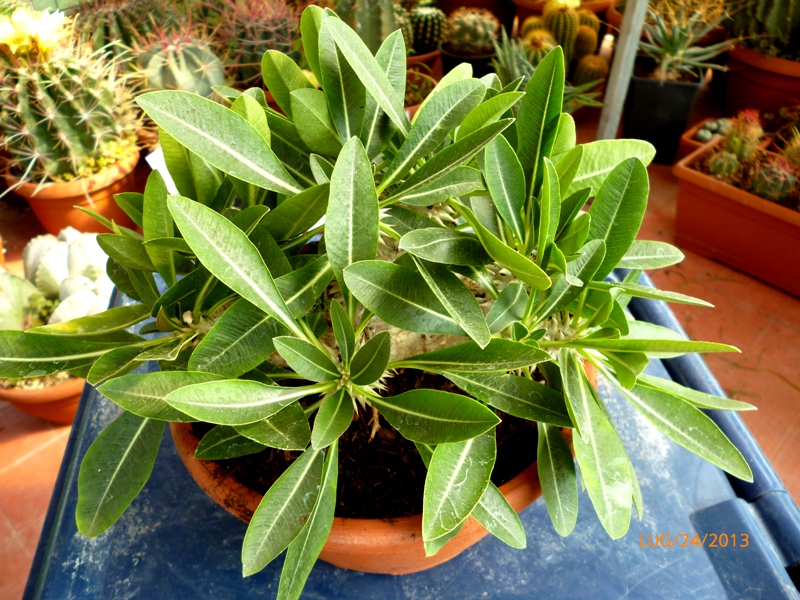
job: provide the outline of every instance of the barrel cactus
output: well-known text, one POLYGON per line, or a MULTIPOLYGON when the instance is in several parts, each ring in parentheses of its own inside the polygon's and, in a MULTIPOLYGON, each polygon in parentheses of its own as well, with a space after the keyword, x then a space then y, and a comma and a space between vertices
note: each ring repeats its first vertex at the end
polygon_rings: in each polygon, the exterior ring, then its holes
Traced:
POLYGON ((492 13, 485 9, 465 7, 460 7, 450 14, 447 20, 447 46, 453 53, 468 56, 483 56, 492 54, 494 49, 493 44, 497 37, 500 23, 492 13))
POLYGON ((383 41, 394 31, 399 28, 395 16, 395 10, 392 0, 340 0, 336 3, 335 10, 339 17, 355 31, 373 53, 377 52, 383 41))
POLYGON ((593 81, 603 80, 608 75, 609 69, 608 63, 602 56, 590 54, 581 58, 574 69, 573 82, 577 87, 593 81))
POLYGON ((595 33, 599 34, 600 26, 600 20, 596 13, 586 9, 581 9, 577 11, 579 19, 579 25, 591 27, 595 32, 595 33))
POLYGON ((558 43, 564 49, 565 57, 565 63, 569 64, 573 55, 573 50, 580 22, 578 13, 571 5, 560 0, 551 0, 545 5, 543 16, 546 29, 551 33, 558 43))
POLYGON ((524 39, 531 31, 546 29, 542 15, 534 15, 526 18, 521 24, 519 32, 519 38, 524 39))
POLYGON ((419 54, 423 54, 435 50, 443 40, 445 35, 446 19, 444 12, 437 8, 426 6, 418 6, 410 11, 410 20, 413 27, 414 43, 414 50, 419 54))
POLYGON ((414 28, 411 20, 409 11, 400 4, 393 4, 394 16, 394 21, 396 28, 401 31, 404 41, 405 46, 407 51, 415 47, 415 41, 414 28))
POLYGON ((596 31, 589 26, 581 25, 578 28, 573 49, 573 60, 579 60, 585 56, 594 54, 598 46, 598 35, 596 31))
POLYGON ((796 172, 793 166, 781 156, 771 156, 754 170, 751 183, 751 190, 757 195, 772 201, 779 202, 787 198, 795 188, 798 182, 796 172))
POLYGON ((751 2, 741 2, 737 0, 725 0, 726 8, 731 16, 729 26, 734 36, 743 38, 745 43, 769 55, 778 55, 793 59, 800 58, 800 3, 796 0, 755 0, 751 2))
POLYGON ((710 172, 718 178, 722 180, 728 181, 740 171, 741 166, 735 154, 722 150, 709 157, 708 166, 710 172))
POLYGON ((526 49, 528 57, 534 66, 538 65, 547 54, 558 45, 555 39, 545 30, 532 30, 523 40, 523 44, 526 49))

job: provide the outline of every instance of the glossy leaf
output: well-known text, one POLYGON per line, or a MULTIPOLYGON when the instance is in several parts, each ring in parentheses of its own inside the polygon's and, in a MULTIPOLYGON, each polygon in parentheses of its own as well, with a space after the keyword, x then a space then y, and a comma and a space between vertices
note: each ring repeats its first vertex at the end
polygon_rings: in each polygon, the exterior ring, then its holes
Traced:
POLYGON ((330 316, 335 339, 339 348, 342 359, 343 365, 349 365, 352 358, 355 352, 355 346, 356 342, 352 323, 344 310, 336 300, 332 300, 330 304, 330 316))
POLYGON ((147 307, 140 304, 134 304, 129 306, 114 307, 97 314, 56 324, 43 326, 26 330, 30 334, 43 334, 68 337, 73 336, 97 336, 126 329, 140 322, 149 316, 150 311, 147 307))
POLYGON ((401 203, 412 206, 428 206, 443 202, 450 198, 469 195, 474 192, 484 189, 483 179, 480 171, 472 167, 460 166, 450 172, 446 175, 421 188, 416 191, 403 195, 401 203))
POLYGON ((305 56, 311 70, 318 81, 323 82, 320 66, 319 47, 319 36, 324 12, 322 8, 314 5, 309 5, 302 13, 300 25, 301 33, 305 56))
POLYGON ((711 303, 694 297, 674 292, 662 290, 649 286, 623 282, 619 283, 593 282, 591 286, 600 289, 607 289, 618 290, 631 297, 636 297, 660 300, 667 302, 708 307, 714 307, 711 303))
POLYGON ((492 333, 497 333, 509 326, 512 322, 522 320, 528 300, 528 295, 523 284, 517 281, 513 281, 506 286, 499 295, 493 304, 486 317, 487 324, 492 333))
POLYGON ((548 263, 550 246, 553 242, 556 236, 559 219, 561 203, 561 195, 557 173, 551 162, 545 157, 543 161, 543 182, 539 199, 539 213, 537 239, 536 246, 537 250, 536 263, 545 269, 548 263))
POLYGON ((449 229, 428 227, 409 231, 400 239, 399 248, 427 261, 451 265, 475 266, 479 267, 489 263, 491 259, 484 249, 478 238, 473 235, 449 229))
MULTIPOLYGON (((157 238, 174 237, 174 227, 172 218, 167 207, 167 187, 159 171, 153 171, 148 178, 144 193, 143 216, 143 228, 145 241, 157 238)), ((176 277, 175 262, 172 250, 145 245, 145 250, 156 269, 169 286, 175 283, 176 277)))
POLYGON ((142 352, 142 348, 138 346, 125 347, 117 348, 108 352, 95 361, 86 377, 87 380, 90 385, 96 386, 110 379, 121 376, 129 372, 141 364, 141 362, 136 360, 142 352))
POLYGON ((205 460, 219 460, 239 457, 257 453, 265 449, 265 446, 239 434, 233 427, 220 425, 213 428, 205 434, 195 450, 194 458, 205 460))
POLYGON ((61 336, 31 334, 13 330, 11 331, 0 331, 0 378, 16 378, 39 377, 67 370, 75 369, 89 365, 105 353, 129 342, 115 343, 104 343, 80 341, 61 336))
POLYGON ((571 114, 562 113, 559 118, 557 133, 553 148, 549 157, 555 163, 559 163, 563 157, 576 147, 577 139, 575 123, 574 119, 571 114))
POLYGON ((264 108, 256 99, 247 94, 241 94, 231 105, 231 109, 245 119, 256 129, 267 144, 271 146, 271 134, 264 108))
POLYGON ((388 364, 391 348, 391 340, 388 332, 381 332, 376 335, 359 349, 352 362, 350 370, 351 381, 358 385, 367 385, 375 382, 383 376, 388 364))
POLYGON ((484 349, 472 341, 416 355, 390 363, 390 368, 416 368, 436 372, 445 372, 506 371, 525 367, 549 360, 550 354, 530 345, 501 338, 492 338, 490 343, 484 349))
POLYGON ((332 361, 330 357, 316 346, 302 339, 284 336, 274 338, 273 342, 277 351, 286 361, 291 369, 303 377, 312 381, 330 381, 338 379, 340 375, 338 368, 332 361))
POLYGON ((511 547, 518 549, 526 548, 526 536, 524 528, 518 515, 498 488, 490 482, 477 505, 473 510, 472 515, 477 520, 493 535, 511 547))
POLYGON ((99 234, 97 237, 97 243, 109 257, 115 260, 120 264, 128 268, 140 270, 150 273, 156 270, 143 244, 142 240, 121 235, 109 234, 99 234))
POLYGON ((638 158, 645 166, 650 164, 655 155, 655 148, 648 142, 632 139, 620 139, 616 140, 600 140, 589 143, 583 145, 583 155, 579 169, 565 194, 570 195, 585 188, 591 188, 589 196, 595 196, 604 182, 613 169, 630 158, 638 158))
POLYGON ((538 422, 538 439, 537 462, 539 478, 549 515, 556 530, 560 535, 566 537, 573 531, 577 521, 578 511, 578 492, 577 479, 572 452, 558 429, 545 423, 538 422))
POLYGON ((681 385, 669 380, 651 376, 643 373, 639 378, 640 385, 657 389, 674 396, 681 398, 682 400, 700 408, 718 410, 735 410, 739 411, 750 410, 756 410, 756 407, 748 403, 707 394, 681 385))
POLYGON ((324 91, 311 88, 312 89, 299 89, 291 92, 291 112, 294 122, 303 124, 297 130, 301 138, 311 151, 326 156, 336 156, 342 147, 337 131, 329 113, 326 97, 324 91))
POLYGON ((292 315, 298 318, 308 313, 327 287, 333 278, 333 272, 326 255, 322 255, 309 264, 274 280, 281 295, 284 299, 292 315))
POLYGON ((302 122, 292 113, 293 107, 290 99, 292 92, 297 90, 314 89, 312 85, 295 62, 288 55, 276 50, 267 50, 264 54, 261 61, 261 69, 264 83, 276 102, 287 116, 297 122, 302 122))
POLYGON ((638 269, 656 269, 671 266, 679 263, 684 259, 684 255, 679 249, 672 245, 664 242, 634 240, 627 252, 618 262, 617 268, 638 269))
MULTIPOLYGON (((566 192, 571 185, 573 180, 577 173, 581 163, 583 154, 583 146, 576 146, 560 159, 555 167, 558 174, 559 187, 562 192, 566 192)), ((566 113, 561 116, 568 116, 566 113)))
POLYGON ((311 436, 311 443, 314 448, 321 449, 330 446, 345 432, 353 421, 354 411, 353 401, 348 391, 343 388, 338 390, 333 394, 325 398, 319 408, 315 417, 314 426, 311 436))
MULTIPOLYGON (((379 155, 388 144, 396 131, 396 127, 392 121, 380 107, 378 103, 371 95, 367 93, 364 114, 364 119, 361 131, 360 138, 370 158, 379 155)), ((377 62, 387 76, 396 93, 404 93, 406 78, 406 51, 405 44, 402 34, 396 31, 388 36, 382 43, 375 56, 377 62)))
POLYGON ((537 311, 539 315, 551 315, 570 304, 582 291, 592 278, 603 261, 605 254, 605 243, 601 240, 593 240, 582 247, 582 255, 568 264, 568 273, 572 278, 571 280, 560 274, 554 278, 554 283, 550 289, 544 305, 537 311), (583 286, 573 285, 571 281, 583 282, 583 286))
POLYGON ((276 413, 264 419, 248 424, 234 427, 238 433, 268 447, 286 450, 302 450, 306 448, 311 438, 311 432, 307 418, 302 408, 298 402, 292 402, 276 413))
POLYGON ((476 131, 482 127, 497 121, 505 115, 525 95, 521 92, 505 92, 497 95, 485 101, 470 111, 470 113, 464 118, 459 127, 456 138, 457 140, 476 131))
POLYGON ((511 229, 518 240, 525 239, 525 226, 522 215, 526 200, 526 188, 525 175, 516 153, 504 136, 497 136, 486 147, 484 162, 484 172, 488 188, 497 211, 511 229))

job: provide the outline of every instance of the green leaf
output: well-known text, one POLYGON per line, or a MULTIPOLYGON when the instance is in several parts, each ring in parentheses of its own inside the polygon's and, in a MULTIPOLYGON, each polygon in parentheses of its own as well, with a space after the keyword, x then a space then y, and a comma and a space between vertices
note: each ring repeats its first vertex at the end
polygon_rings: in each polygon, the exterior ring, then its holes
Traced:
POLYGON ((126 213, 137 226, 143 227, 143 194, 136 192, 123 192, 114 195, 114 200, 119 207, 126 213))
POLYGON ((221 316, 195 349, 189 361, 189 369, 193 371, 202 371, 232 378, 237 377, 251 370, 268 358, 274 351, 273 338, 279 334, 280 328, 276 321, 244 299, 240 299, 221 316))
POLYGON ((323 9, 314 5, 309 5, 303 10, 300 23, 301 35, 305 56, 311 70, 319 82, 323 82, 320 64, 319 47, 319 38, 323 14, 323 9))
POLYGON ((138 304, 127 306, 115 307, 97 314, 56 324, 38 327, 27 330, 28 334, 43 334, 68 337, 73 336, 98 336, 126 329, 142 321, 150 315, 150 311, 146 306, 138 304))
POLYGON ((388 332, 381 332, 376 335, 359 349, 354 358, 350 370, 351 380, 358 385, 368 385, 378 380, 383 376, 388 364, 391 348, 391 339, 388 332))
POLYGON ((453 273, 443 266, 435 263, 427 263, 414 257, 416 266, 430 288, 460 328, 483 349, 490 343, 491 335, 483 313, 472 291, 453 273))
POLYGON ((468 135, 489 124, 496 122, 506 114, 525 94, 521 92, 505 92, 497 95, 485 101, 470 111, 470 113, 464 118, 459 127, 456 138, 458 140, 468 135))
POLYGON ((592 278, 603 261, 605 254, 605 246, 603 240, 592 240, 582 248, 582 254, 576 259, 568 263, 568 274, 572 277, 572 281, 576 280, 582 282, 583 286, 573 285, 568 278, 560 274, 556 276, 543 306, 537 310, 537 315, 549 316, 567 306, 580 295, 585 286, 592 278))
POLYGON ((548 353, 530 345, 500 338, 492 338, 490 343, 483 348, 472 341, 413 356, 390 363, 390 369, 409 368, 417 368, 439 373, 444 372, 505 371, 527 367, 551 359, 548 353))
POLYGON ((256 99, 247 94, 243 94, 231 104, 231 109, 245 119, 256 129, 267 144, 271 145, 271 134, 264 108, 256 99))
MULTIPOLYGON (((369 156, 373 158, 380 154, 390 142, 396 130, 395 126, 373 97, 367 93, 364 117, 360 137, 369 156)), ((402 34, 396 31, 388 36, 382 43, 375 56, 376 60, 389 79, 396 93, 404 93, 406 78, 406 49, 402 34)))
POLYGON ((534 421, 541 421, 563 427, 572 427, 572 422, 566 408, 563 396, 548 386, 517 375, 471 372, 444 372, 445 376, 456 385, 479 400, 510 415, 534 421))
POLYGON ((341 354, 343 364, 346 366, 350 364, 350 361, 355 351, 355 346, 356 342, 352 323, 339 302, 334 299, 330 304, 330 316, 335 338, 341 354))
POLYGON ((185 198, 173 196, 169 198, 169 208, 181 232, 199 259, 207 269, 230 288, 299 335, 303 334, 280 294, 270 273, 256 248, 243 232, 222 216, 210 209, 185 198))
POLYGON ((466 522, 465 520, 449 532, 432 540, 423 540, 426 556, 433 556, 462 530, 463 526, 466 522))
POLYGON ((321 156, 313 153, 310 157, 310 167, 315 180, 317 184, 324 184, 329 183, 331 174, 332 174, 334 165, 321 156))
POLYGON ((465 335, 463 331, 445 309, 419 273, 394 264, 381 261, 363 261, 349 266, 345 271, 345 280, 348 288, 363 305, 380 318, 386 322, 409 331, 431 334, 439 333, 457 335, 465 335))
POLYGON ((275 280, 276 285, 281 295, 285 300, 288 307, 293 316, 299 318, 309 312, 334 277, 327 255, 323 255, 309 264, 275 280))
POLYGON ((480 435, 495 427, 500 421, 492 411, 481 404, 465 396, 432 389, 415 389, 396 396, 381 398, 370 396, 369 402, 375 406, 389 423, 399 431, 403 437, 415 442, 434 444, 463 441, 480 435))
POLYGON ((535 196, 543 177, 543 158, 551 156, 555 143, 563 102, 565 68, 563 50, 557 49, 547 54, 537 67, 526 86, 525 95, 521 102, 517 122, 517 129, 519 137, 517 153, 526 176, 528 198, 535 196))
POLYGON ((290 100, 291 95, 295 90, 314 89, 312 85, 295 62, 287 54, 274 50, 267 50, 262 57, 261 68, 264 83, 276 102, 287 116, 296 122, 302 122, 299 115, 295 116, 293 112, 294 107, 290 100))
POLYGON ((239 434, 233 427, 219 425, 213 428, 203 436, 195 451, 194 457, 203 460, 221 460, 239 457, 257 453, 265 449, 267 447, 239 434))
POLYGON ((99 234, 97 237, 97 242, 106 254, 120 264, 128 268, 149 272, 153 272, 156 270, 143 244, 142 240, 120 235, 110 234, 99 234))
MULTIPOLYGON (((379 216, 378 197, 374 185, 372 166, 359 139, 353 138, 347 142, 339 155, 331 178, 330 197, 326 216, 325 239, 328 256, 336 278, 340 285, 345 284, 343 270, 355 262, 374 259, 377 252, 379 233, 379 216)), ((355 307, 348 301, 348 309, 352 316, 355 307)))
POLYGON ((554 167, 546 156, 543 160, 543 183, 539 200, 538 231, 536 246, 537 250, 536 262, 541 268, 546 268, 549 260, 549 250, 556 236, 559 219, 561 203, 561 196, 558 177, 554 167))
MULTIPOLYGON (((574 119, 570 114, 562 113, 559 118, 557 133, 553 148, 549 157, 555 163, 559 163, 563 157, 576 147, 577 139, 575 123, 574 119)), ((569 186, 564 186, 565 191, 569 186)))
POLYGON ((129 342, 113 343, 106 343, 79 341, 62 336, 33 334, 13 330, 9 331, 0 331, 0 378, 19 378, 38 377, 90 365, 105 353, 129 342))
POLYGON ((322 90, 318 90, 313 89, 299 89, 291 92, 292 117, 295 123, 302 123, 302 127, 298 128, 298 134, 311 151, 326 156, 337 156, 342 147, 335 125, 331 119, 325 94, 322 90))
POLYGON ((283 551, 300 533, 310 516, 319 494, 323 462, 323 455, 321 451, 309 449, 304 452, 279 478, 269 489, 253 515, 243 542, 242 552, 243 576, 249 576, 261 570, 283 551))
MULTIPOLYGON (((583 154, 583 146, 576 146, 560 159, 555 167, 558 174, 559 186, 560 190, 564 192, 569 189, 573 180, 579 169, 583 154)), ((568 116, 565 112, 562 116, 568 116)))
POLYGON ((466 519, 477 505, 489 484, 496 457, 496 444, 494 431, 460 442, 439 444, 434 451, 430 462, 424 490, 422 531, 424 540, 432 540, 450 532, 466 519))
POLYGON ((105 428, 91 445, 83 458, 78 478, 78 501, 76 509, 76 520, 79 531, 85 536, 96 537, 104 532, 119 519, 144 486, 150 476, 159 448, 164 427, 163 423, 142 418, 124 411, 120 416, 105 428))
POLYGON ((634 240, 627 252, 617 263, 617 268, 638 269, 656 269, 674 265, 680 263, 684 258, 684 254, 676 247, 664 242, 634 240))
POLYGON ((478 80, 468 79, 453 83, 432 97, 425 107, 420 109, 408 136, 389 165, 378 189, 379 193, 405 176, 419 160, 437 148, 447 136, 450 131, 460 124, 465 115, 480 103, 485 93, 485 86, 478 80))
POLYGON ((515 321, 519 321, 523 319, 528 300, 528 295, 523 284, 517 281, 513 281, 504 288, 493 304, 487 315, 486 320, 490 330, 494 334, 503 330, 515 321))
POLYGON ((646 208, 649 191, 649 181, 645 165, 636 158, 631 158, 619 164, 608 176, 601 187, 589 211, 591 218, 589 239, 603 239, 606 245, 606 256, 595 274, 595 279, 602 280, 614 269, 630 247, 638 232, 646 208))
POLYGON ((308 395, 324 392, 329 386, 323 384, 301 387, 286 387, 265 385, 258 382, 245 380, 224 380, 198 384, 182 387, 168 394, 165 399, 167 403, 180 411, 197 419, 220 425, 244 425, 265 419, 279 411, 293 401, 308 395))
POLYGON ((445 74, 432 91, 423 101, 418 112, 431 100, 433 96, 450 85, 458 81, 472 77, 472 64, 465 62, 458 65, 445 74))
POLYGON ((459 265, 480 267, 492 261, 484 249, 479 240, 473 235, 449 229, 428 227, 420 229, 411 230, 402 237, 399 243, 399 248, 427 261, 449 265, 459 265))
POLYGON ((559 249, 563 255, 570 255, 575 253, 582 247, 589 237, 589 231, 591 224, 591 216, 587 213, 582 213, 574 219, 557 242, 559 249))
POLYGON ((242 435, 268 447, 286 450, 302 450, 306 448, 311 438, 311 433, 308 421, 302 408, 298 402, 292 402, 276 413, 264 419, 249 424, 236 426, 235 430, 242 435))
POLYGON ((497 211, 511 229, 518 240, 524 240, 526 236, 524 219, 522 215, 526 199, 526 186, 524 172, 515 152, 504 136, 499 136, 486 146, 484 165, 484 172, 488 188, 497 211))
POLYGON ((311 443, 314 448, 320 449, 330 446, 345 432, 353 421, 354 411, 353 401, 346 389, 342 388, 323 400, 315 417, 314 426, 311 436, 311 443))
MULTIPOLYGON (((159 238, 168 238, 174 236, 174 227, 172 219, 167 207, 167 187, 159 171, 153 171, 148 178, 144 193, 143 216, 144 241, 159 238)), ((144 246, 145 250, 155 268, 169 286, 173 285, 176 280, 176 274, 174 257, 171 250, 152 246, 144 246)))
POLYGON ((295 124, 288 120, 280 114, 269 111, 266 114, 270 129, 271 143, 271 148, 290 174, 305 185, 312 186, 316 183, 310 165, 310 151, 298 134, 295 124))
POLYGON ((648 286, 630 283, 620 283, 592 282, 591 287, 597 289, 619 290, 627 296, 661 300, 668 302, 707 307, 714 307, 711 303, 694 297, 674 292, 661 290, 648 286))
POLYGON ((330 448, 324 461, 319 495, 308 520, 299 534, 288 548, 281 574, 277 597, 278 600, 295 600, 299 599, 306 581, 324 545, 332 526, 335 512, 338 475, 338 443, 333 443, 330 448))
POLYGON ((132 346, 114 349, 100 357, 91 367, 86 377, 87 380, 90 385, 96 386, 108 380, 125 374, 142 363, 136 360, 142 352, 141 346, 132 346))
POLYGON ((557 532, 562 536, 566 537, 573 531, 577 521, 578 509, 578 490, 576 474, 572 452, 558 429, 545 423, 538 422, 538 440, 537 461, 539 478, 549 515, 557 532))
POLYGON ((302 339, 284 336, 274 338, 273 342, 277 351, 286 361, 290 368, 306 379, 313 381, 333 381, 340 377, 339 371, 328 355, 314 345, 302 339))
POLYGON ((238 179, 265 189, 288 194, 295 194, 301 191, 298 183, 284 168, 258 131, 241 116, 213 101, 194 94, 178 91, 159 91, 139 95, 136 101, 151 118, 177 141, 194 152, 220 170, 238 179))
POLYGON ((402 198, 402 203, 412 206, 429 206, 443 202, 450 198, 468 195, 484 189, 483 179, 480 171, 471 167, 461 166, 412 193, 404 194, 402 198))
POLYGON ((756 407, 748 403, 715 396, 694 390, 671 381, 649 375, 643 374, 639 376, 639 381, 641 385, 659 390, 680 398, 684 401, 704 409, 723 410, 756 410, 756 407))
POLYGON ((565 198, 563 196, 563 187, 562 189, 562 204, 560 209, 558 230, 556 237, 557 241, 564 234, 565 230, 574 223, 580 211, 586 203, 589 197, 589 188, 576 192, 565 198))
POLYGON ((580 468, 582 480, 603 527, 613 539, 622 538, 629 528, 631 513, 632 489, 629 465, 626 451, 618 435, 600 407, 595 391, 589 384, 581 366, 573 353, 568 350, 560 350, 559 358, 565 393, 577 430, 573 438, 573 444, 580 468))
POLYGON ((458 209, 473 229, 489 255, 497 262, 508 269, 521 280, 529 285, 534 289, 547 289, 550 285, 550 279, 542 269, 527 257, 520 254, 505 244, 487 229, 475 216, 470 209, 462 205, 458 209))
POLYGON ((473 510, 472 515, 493 535, 511 547, 518 549, 526 548, 526 536, 524 528, 519 517, 500 490, 490 482, 477 505, 473 510))
POLYGON ((595 196, 606 179, 613 169, 626 160, 634 157, 639 159, 645 165, 649 165, 655 155, 655 148, 648 142, 632 139, 620 139, 618 140, 600 140, 589 143, 583 145, 583 155, 579 169, 565 195, 570 195, 585 188, 591 188, 589 196, 595 196))

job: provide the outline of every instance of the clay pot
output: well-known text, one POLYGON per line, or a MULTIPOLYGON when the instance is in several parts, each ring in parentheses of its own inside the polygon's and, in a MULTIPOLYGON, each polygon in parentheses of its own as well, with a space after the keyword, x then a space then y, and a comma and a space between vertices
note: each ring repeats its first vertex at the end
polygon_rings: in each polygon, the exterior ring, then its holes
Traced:
MULTIPOLYGON (((545 6, 548 0, 513 0, 516 7, 516 14, 519 20, 520 27, 525 19, 534 15, 542 14, 545 6)), ((591 0, 582 2, 580 8, 588 10, 597 14, 604 12, 613 4, 613 0, 591 0)))
POLYGON ((800 62, 774 57, 770 57, 750 49, 738 46, 729 50, 728 75, 725 109, 727 114, 732 115, 746 108, 755 108, 764 113, 776 112, 781 108, 800 99, 800 62))
POLYGON ((455 54, 449 51, 440 44, 439 49, 441 53, 443 70, 445 74, 449 72, 461 63, 466 62, 471 64, 473 69, 473 77, 479 78, 494 72, 491 64, 492 60, 495 56, 494 52, 481 56, 466 56, 455 54))
MULTIPOLYGON (((708 118, 699 122, 683 133, 680 139, 679 147, 677 157, 681 159, 687 156, 707 143, 695 139, 696 133, 708 122, 717 120, 718 119, 708 118)), ((758 148, 766 150, 772 143, 771 138, 764 136, 758 148)))
MULTIPOLYGON (((397 575, 412 573, 432 568, 456 556, 485 537, 489 533, 471 516, 460 532, 434 556, 426 558, 422 538, 422 516, 387 519, 353 519, 335 518, 332 530, 320 556, 323 560, 341 568, 374 573, 397 575)), ((241 520, 249 522, 263 496, 241 484, 215 462, 195 459, 194 453, 200 440, 194 434, 190 423, 170 423, 170 430, 180 457, 196 482, 212 499, 241 520)), ((519 512, 528 506, 542 494, 535 462, 520 474, 499 488, 514 509, 519 512)), ((565 435, 571 441, 571 430, 566 430, 565 435)))
POLYGON ((60 424, 68 424, 72 423, 78 406, 85 381, 84 379, 70 379, 62 383, 39 389, 8 389, 0 388, 0 400, 9 402, 22 411, 53 423, 60 424))
MULTIPOLYGON (((71 226, 82 232, 107 232, 106 228, 88 215, 74 207, 79 206, 91 209, 121 225, 132 227, 133 223, 122 209, 118 207, 113 198, 115 194, 128 191, 135 191, 135 181, 134 170, 139 160, 139 151, 134 152, 94 175, 68 182, 56 182, 42 184, 26 182, 15 187, 14 192, 27 200, 36 216, 48 232, 57 235, 64 227, 71 226)), ((19 178, 6 173, 5 180, 9 187, 18 183, 19 178)))
POLYGON ((443 76, 440 50, 436 49, 434 51, 418 55, 411 55, 407 57, 407 70, 414 70, 419 71, 438 80, 443 76))
POLYGON ((800 297, 800 261, 789 258, 783 260, 775 257, 796 257, 800 252, 800 213, 727 184, 692 168, 697 163, 718 145, 722 138, 716 138, 675 165, 674 172, 679 179, 679 192, 676 220, 676 241, 679 246, 730 265, 800 297))

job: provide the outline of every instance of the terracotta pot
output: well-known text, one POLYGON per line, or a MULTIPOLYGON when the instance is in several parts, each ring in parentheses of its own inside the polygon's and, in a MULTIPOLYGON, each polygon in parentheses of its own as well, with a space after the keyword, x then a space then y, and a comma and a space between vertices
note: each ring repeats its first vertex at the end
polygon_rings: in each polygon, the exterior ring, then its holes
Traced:
POLYGON ((728 75, 728 83, 725 107, 726 113, 732 115, 746 108, 755 108, 765 113, 776 112, 781 108, 800 100, 800 62, 774 57, 770 57, 750 49, 738 46, 729 50, 728 75))
MULTIPOLYGON (((90 177, 81 178, 68 182, 47 183, 40 186, 36 183, 25 182, 15 188, 14 192, 28 201, 36 216, 48 232, 57 235, 64 227, 71 226, 82 232, 107 232, 107 229, 88 215, 78 210, 75 206, 89 208, 122 225, 132 227, 133 223, 122 209, 118 207, 113 198, 115 194, 128 191, 136 191, 134 170, 139 160, 139 152, 135 151, 104 170, 90 177)), ((10 187, 20 181, 16 176, 5 174, 6 183, 10 187)))
MULTIPOLYGON (((548 0, 513 0, 516 7, 516 14, 519 19, 520 27, 525 19, 534 15, 542 14, 545 6, 548 0)), ((582 2, 580 8, 585 9, 598 14, 607 10, 612 4, 614 0, 590 0, 582 2)))
POLYGON ((428 75, 438 80, 443 76, 443 72, 440 52, 438 49, 424 54, 407 56, 407 70, 416 70, 428 75))
POLYGON ((722 138, 716 138, 675 165, 674 172, 679 179, 679 193, 676 221, 676 241, 679 246, 725 263, 796 295, 800 296, 800 262, 796 258, 800 252, 800 213, 727 184, 691 168, 718 145, 722 138))
POLYGON ((58 424, 68 424, 72 423, 78 406, 85 381, 84 379, 71 379, 62 383, 41 389, 8 389, 0 388, 0 400, 9 402, 22 411, 48 421, 58 424))
MULTIPOLYGON (((320 556, 323 560, 341 568, 374 573, 398 575, 416 572, 434 567, 456 556, 489 534, 472 516, 459 533, 433 557, 426 557, 422 540, 422 516, 387 519, 353 519, 335 518, 332 530, 320 556)), ((241 520, 248 522, 263 496, 241 484, 215 462, 195 459, 193 454, 200 440, 193 433, 191 424, 170 423, 170 429, 179 454, 193 478, 212 499, 241 520)), ((499 488, 518 513, 542 495, 535 462, 520 474, 499 488)), ((565 437, 571 442, 571 430, 566 430, 565 437)))
MULTIPOLYGON (((682 134, 677 155, 679 159, 683 158, 708 143, 696 140, 695 137, 696 133, 708 122, 718 120, 713 118, 707 118, 697 123, 682 134)), ((771 138, 764 136, 758 148, 766 150, 771 146, 772 142, 771 138)))
POLYGON ((471 64, 473 69, 473 77, 478 78, 482 77, 490 73, 494 72, 490 62, 495 56, 494 52, 481 56, 464 56, 452 53, 440 45, 439 49, 441 53, 443 70, 445 74, 449 72, 461 63, 466 62, 471 64))
POLYGON ((438 0, 437 6, 448 15, 460 7, 464 6, 474 8, 482 8, 487 10, 494 14, 501 24, 506 30, 510 34, 512 27, 515 13, 512 4, 506 0, 438 0))

